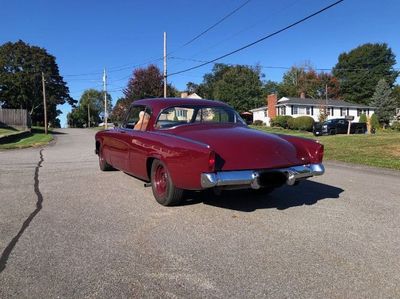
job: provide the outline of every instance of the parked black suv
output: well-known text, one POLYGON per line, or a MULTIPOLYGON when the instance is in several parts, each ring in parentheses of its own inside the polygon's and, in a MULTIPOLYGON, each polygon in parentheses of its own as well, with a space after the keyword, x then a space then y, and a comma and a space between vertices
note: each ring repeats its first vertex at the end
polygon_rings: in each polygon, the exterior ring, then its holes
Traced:
MULTIPOLYGON (((347 134, 348 128, 348 120, 344 119, 331 119, 321 123, 315 123, 313 127, 313 132, 315 136, 322 135, 347 134)), ((367 132, 367 128, 366 123, 353 123, 352 121, 350 128, 350 134, 363 134, 367 132)))

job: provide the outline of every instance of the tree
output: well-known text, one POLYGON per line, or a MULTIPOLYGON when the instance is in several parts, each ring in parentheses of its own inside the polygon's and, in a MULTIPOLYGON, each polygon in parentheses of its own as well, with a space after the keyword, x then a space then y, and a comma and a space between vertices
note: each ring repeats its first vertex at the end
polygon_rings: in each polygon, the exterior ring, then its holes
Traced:
MULTIPOLYGON (((80 99, 78 106, 73 108, 71 112, 67 116, 67 120, 69 127, 80 127, 89 126, 89 114, 90 116, 90 125, 96 125, 101 122, 104 117, 104 92, 93 89, 89 89, 84 91, 80 99)), ((112 108, 112 101, 111 96, 107 93, 107 111, 109 115, 112 108)))
POLYGON ((15 43, 9 42, 0 46, 0 102, 3 102, 3 108, 17 108, 27 109, 31 116, 33 123, 39 123, 43 124, 43 110, 42 79, 41 75, 43 71, 46 84, 47 114, 49 123, 56 126, 59 122, 55 119, 62 112, 55 107, 60 104, 68 103, 72 106, 77 102, 69 96, 69 90, 59 72, 55 57, 51 55, 43 48, 32 46, 20 40, 15 43))
POLYGON ((396 61, 394 54, 387 44, 375 44, 367 43, 352 50, 347 53, 345 52, 339 55, 338 62, 334 68, 333 73, 340 81, 341 91, 344 99, 348 101, 368 105, 370 103, 376 87, 380 79, 384 78, 389 86, 392 87, 399 73, 394 68, 396 61))
POLYGON ((391 95, 391 90, 388 84, 385 79, 380 79, 377 85, 374 93, 371 100, 371 105, 376 107, 376 112, 379 122, 388 125, 391 119, 395 116, 396 108, 397 104, 395 99, 391 95))
MULTIPOLYGON (((81 105, 87 112, 88 106, 90 111, 91 121, 96 124, 100 122, 104 117, 104 92, 93 89, 85 90, 80 99, 79 103, 80 107, 81 105)), ((107 93, 107 112, 109 116, 112 109, 112 102, 111 95, 107 93)))
POLYGON ((229 104, 238 111, 246 111, 258 107, 264 103, 262 96, 263 95, 262 88, 262 83, 260 79, 261 74, 259 69, 240 65, 228 67, 228 68, 223 75, 221 80, 215 82, 213 93, 213 99, 220 100, 229 104))
POLYGON ((246 111, 250 109, 258 107, 264 103, 262 95, 263 97, 262 83, 260 79, 262 75, 259 67, 252 67, 240 65, 231 66, 219 63, 214 65, 212 72, 204 75, 202 83, 198 85, 196 91, 201 97, 223 101, 229 104, 239 111, 246 111))
POLYGON ((132 102, 132 100, 129 100, 123 97, 122 97, 118 99, 115 105, 111 114, 111 117, 114 122, 121 122, 123 121, 127 110, 132 102))
MULTIPOLYGON (((139 68, 134 70, 132 76, 129 81, 127 86, 123 92, 126 99, 132 101, 140 99, 148 98, 163 97, 163 76, 161 72, 157 66, 153 65, 150 65, 146 68, 139 68)), ((167 86, 167 96, 177 96, 178 91, 172 86, 169 83, 167 86)))
POLYGON ((188 82, 186 85, 186 91, 190 94, 199 92, 198 91, 199 85, 195 83, 191 82, 188 82))
POLYGON ((397 108, 400 108, 400 85, 395 85, 392 90, 392 97, 394 97, 396 101, 397 105, 397 108))
POLYGON ((284 74, 282 82, 280 85, 281 96, 292 97, 299 97, 303 93, 305 97, 312 98, 326 98, 326 86, 328 93, 328 98, 332 98, 336 99, 340 98, 339 81, 331 74, 322 72, 318 73, 310 66, 306 66, 298 67, 294 66, 284 74))
POLYGON ((379 124, 380 126, 379 121, 377 115, 374 113, 373 113, 370 118, 370 124, 371 128, 375 130, 375 129, 379 128, 379 124))
POLYGON ((269 80, 265 82, 262 89, 263 89, 264 98, 268 95, 272 94, 276 94, 281 95, 281 87, 280 83, 270 80, 269 80))
POLYGON ((213 99, 214 95, 215 83, 221 80, 224 74, 229 68, 229 66, 221 63, 216 63, 214 65, 211 73, 208 73, 203 76, 203 81, 202 83, 198 85, 197 91, 196 93, 200 95, 202 98, 213 99))
POLYGON ((362 123, 367 123, 367 118, 366 114, 362 113, 359 118, 359 122, 362 123))

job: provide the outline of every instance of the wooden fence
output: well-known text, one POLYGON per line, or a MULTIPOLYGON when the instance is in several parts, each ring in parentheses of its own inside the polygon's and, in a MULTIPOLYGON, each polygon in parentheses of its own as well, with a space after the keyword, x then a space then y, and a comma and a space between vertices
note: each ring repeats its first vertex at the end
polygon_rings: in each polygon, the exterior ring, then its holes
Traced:
POLYGON ((0 109, 0 127, 7 127, 7 126, 16 128, 17 129, 27 129, 31 127, 31 119, 29 113, 24 109, 0 109))

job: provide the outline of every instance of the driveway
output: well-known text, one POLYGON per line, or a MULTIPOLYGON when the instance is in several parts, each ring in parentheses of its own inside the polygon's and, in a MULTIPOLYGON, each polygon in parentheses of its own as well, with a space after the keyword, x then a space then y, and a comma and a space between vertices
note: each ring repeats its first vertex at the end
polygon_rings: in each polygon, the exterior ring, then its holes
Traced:
POLYGON ((0 298, 78 298, 143 297, 194 298, 207 297, 230 298, 270 297, 277 298, 400 298, 400 173, 391 171, 333 163, 326 163, 326 174, 293 187, 283 187, 264 197, 252 195, 248 192, 230 192, 218 197, 201 194, 192 194, 183 206, 167 208, 156 203, 149 188, 142 187, 144 183, 119 171, 100 172, 94 150, 94 131, 87 129, 61 129, 56 136, 56 143, 43 148, 3 151, 0 155, 0 298))

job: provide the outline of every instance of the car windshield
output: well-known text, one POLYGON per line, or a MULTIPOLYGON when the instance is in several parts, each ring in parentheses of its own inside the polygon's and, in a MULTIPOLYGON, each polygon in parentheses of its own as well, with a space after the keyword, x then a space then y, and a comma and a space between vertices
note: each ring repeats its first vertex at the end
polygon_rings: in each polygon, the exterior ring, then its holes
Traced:
POLYGON ((240 117, 238 113, 232 109, 228 107, 218 106, 213 107, 201 106, 177 106, 164 109, 160 114, 155 125, 156 128, 162 129, 174 127, 179 125, 199 123, 235 123, 245 125, 244 120, 240 117))

